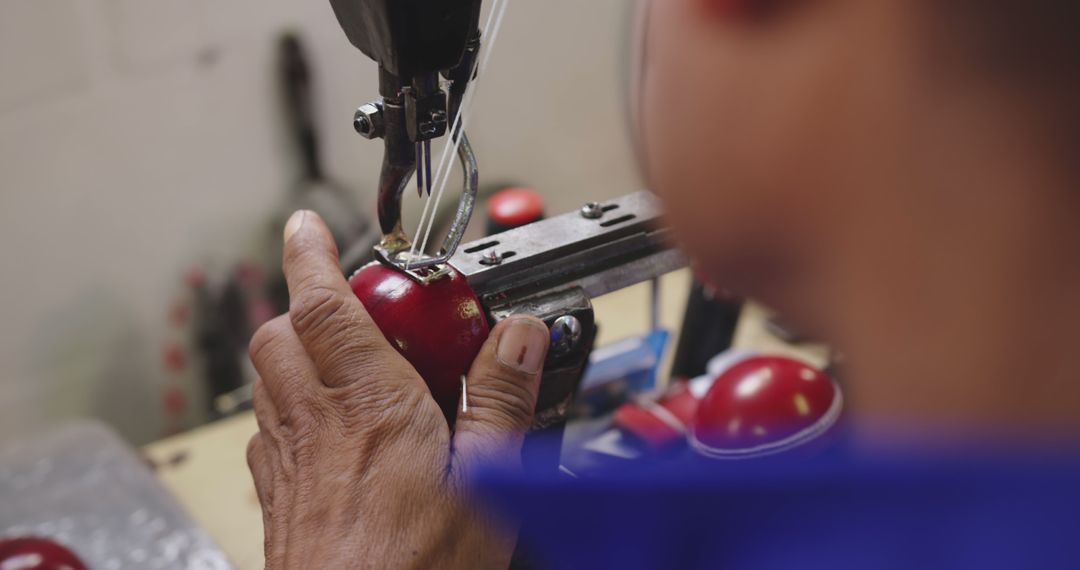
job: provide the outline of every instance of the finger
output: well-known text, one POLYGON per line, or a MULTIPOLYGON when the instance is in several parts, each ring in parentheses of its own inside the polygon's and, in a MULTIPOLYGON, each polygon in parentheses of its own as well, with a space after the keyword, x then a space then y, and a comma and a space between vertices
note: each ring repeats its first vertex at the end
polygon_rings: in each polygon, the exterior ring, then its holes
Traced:
POLYGON ((246 453, 248 466, 252 474, 257 495, 264 514, 264 524, 271 502, 273 482, 271 468, 263 439, 262 434, 257 432, 249 440, 246 453))
MULTIPOLYGON (((288 495, 274 492, 284 483, 282 476, 289 477, 287 472, 292 470, 291 454, 282 452, 283 439, 282 426, 273 402, 262 380, 258 380, 253 387, 252 393, 253 405, 257 422, 260 430, 255 436, 261 440, 259 451, 265 459, 263 464, 268 466, 261 481, 270 485, 270 490, 266 491, 267 496, 273 498, 282 498, 286 504, 273 505, 264 501, 257 483, 257 493, 260 493, 264 525, 264 552, 268 568, 279 567, 271 562, 282 559, 287 544, 282 540, 275 540, 276 532, 288 526, 282 518, 289 514, 288 495)), ((249 463, 251 446, 249 442, 249 463)))
POLYGON ((252 403, 260 435, 264 441, 264 450, 271 463, 276 465, 280 464, 281 453, 282 429, 281 423, 273 401, 265 387, 264 382, 261 378, 254 383, 252 390, 252 403))
POLYGON ((253 336, 249 345, 249 355, 261 381, 260 385, 265 389, 275 408, 279 419, 288 422, 302 421, 304 414, 310 413, 311 404, 319 397, 317 390, 321 385, 317 369, 294 330, 289 317, 282 315, 262 325, 253 336))
POLYGON ((550 334, 543 322, 531 317, 513 317, 496 326, 474 361, 466 382, 466 404, 457 416, 454 444, 456 459, 468 463, 518 461, 523 437, 531 424, 538 393, 543 364, 548 350, 550 334))
POLYGON ((266 445, 261 433, 255 433, 249 441, 247 449, 247 461, 253 477, 262 515, 264 538, 264 555, 268 560, 271 556, 273 550, 272 541, 272 511, 273 479, 272 468, 266 450, 266 445))
POLYGON ((377 380, 391 377, 371 369, 383 366, 388 359, 400 358, 385 339, 347 283, 339 263, 337 249, 330 233, 319 216, 312 211, 297 211, 286 224, 283 266, 290 296, 290 316, 293 328, 320 372, 319 379, 331 388, 349 385, 362 378, 377 380))

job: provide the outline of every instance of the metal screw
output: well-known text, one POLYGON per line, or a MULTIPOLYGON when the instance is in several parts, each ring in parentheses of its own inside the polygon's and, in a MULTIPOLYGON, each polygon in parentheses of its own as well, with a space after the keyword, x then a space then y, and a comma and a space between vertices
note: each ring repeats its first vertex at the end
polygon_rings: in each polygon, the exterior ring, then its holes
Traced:
POLYGON ((587 219, 599 219, 605 214, 601 204, 594 202, 589 202, 581 208, 580 212, 583 217, 587 219))
POLYGON ((501 265, 503 260, 503 256, 494 250, 493 250, 483 256, 479 263, 486 266, 496 266, 501 265))
POLYGON ((577 346, 582 336, 582 327, 580 321, 575 317, 571 315, 565 315, 556 319, 552 325, 550 330, 551 348, 556 354, 563 355, 567 354, 577 346))

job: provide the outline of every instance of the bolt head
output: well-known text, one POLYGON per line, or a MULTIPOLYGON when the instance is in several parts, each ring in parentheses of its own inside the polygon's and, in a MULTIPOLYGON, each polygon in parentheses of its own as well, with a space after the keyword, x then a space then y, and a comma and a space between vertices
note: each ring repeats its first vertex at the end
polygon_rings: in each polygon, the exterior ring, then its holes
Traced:
POLYGON ((604 214, 601 204, 595 202, 591 202, 586 204, 581 208, 580 212, 583 217, 587 219, 600 219, 604 214))
POLYGON ((488 253, 484 255, 480 262, 482 265, 491 266, 496 266, 500 265, 503 261, 503 256, 496 251, 494 249, 488 253))
POLYGON ((556 354, 563 355, 567 354, 576 348, 582 336, 582 327, 580 321, 575 317, 571 315, 565 315, 556 319, 552 325, 550 330, 551 348, 556 354))

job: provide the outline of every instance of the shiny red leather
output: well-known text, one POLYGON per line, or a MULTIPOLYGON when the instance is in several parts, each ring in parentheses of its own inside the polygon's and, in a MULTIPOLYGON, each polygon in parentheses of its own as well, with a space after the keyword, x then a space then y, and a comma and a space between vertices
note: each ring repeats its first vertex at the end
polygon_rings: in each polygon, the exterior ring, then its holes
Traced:
POLYGON ((751 457, 786 451, 818 438, 836 423, 843 401, 838 385, 820 370, 791 358, 758 356, 742 361, 719 375, 700 403, 690 434, 691 445, 705 455, 720 458, 751 457))
POLYGON ((29 570, 88 570, 79 558, 67 548, 57 543, 47 539, 32 537, 0 540, 0 568, 6 569, 29 570))
POLYGON ((466 374, 490 332, 488 320, 478 299, 462 275, 451 269, 449 275, 423 285, 397 270, 373 262, 358 271, 350 279, 350 286, 389 341, 417 370, 427 383, 434 397, 448 418, 453 418, 458 404, 462 375, 466 374))

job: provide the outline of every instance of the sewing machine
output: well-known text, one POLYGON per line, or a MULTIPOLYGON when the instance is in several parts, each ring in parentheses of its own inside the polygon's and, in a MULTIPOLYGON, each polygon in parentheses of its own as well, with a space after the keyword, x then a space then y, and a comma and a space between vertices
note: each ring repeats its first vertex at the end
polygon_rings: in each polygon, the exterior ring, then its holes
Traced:
MULTIPOLYGON (((488 322, 492 324, 516 314, 530 314, 543 320, 552 331, 552 345, 547 359, 532 433, 560 435, 597 333, 591 298, 652 279, 686 265, 684 257, 668 245, 667 231, 657 225, 660 213, 655 198, 641 191, 608 202, 586 204, 579 210, 464 244, 460 243, 475 206, 479 177, 477 161, 465 131, 470 88, 482 68, 486 37, 480 28, 481 0, 330 0, 335 13, 351 43, 379 64, 379 98, 359 107, 354 117, 354 128, 365 138, 384 141, 384 158, 378 185, 378 214, 383 237, 375 249, 377 262, 429 287, 444 279, 462 277, 479 301, 488 322), (464 173, 461 194, 454 220, 441 247, 433 254, 425 253, 427 233, 410 240, 401 224, 402 202, 413 178, 419 194, 440 197, 448 176, 450 155, 455 153, 464 173), (447 148, 433 176, 432 141, 447 136, 447 148)), ((525 464, 549 469, 558 466, 557 450, 532 448, 526 442, 525 464)), ((485 28, 494 40, 501 14, 495 6, 485 28)))

